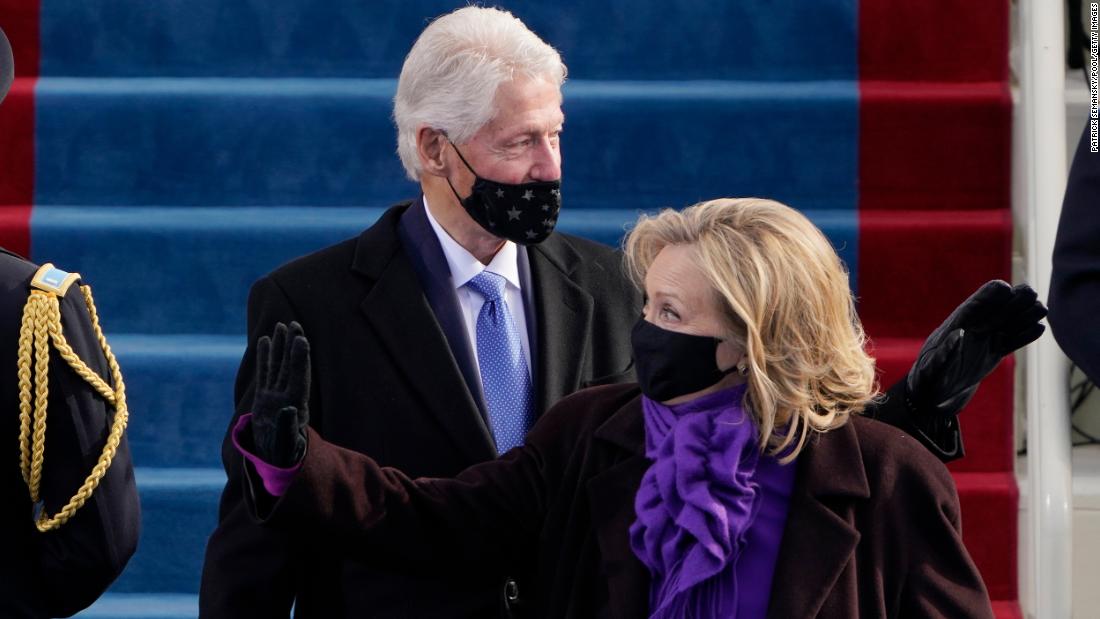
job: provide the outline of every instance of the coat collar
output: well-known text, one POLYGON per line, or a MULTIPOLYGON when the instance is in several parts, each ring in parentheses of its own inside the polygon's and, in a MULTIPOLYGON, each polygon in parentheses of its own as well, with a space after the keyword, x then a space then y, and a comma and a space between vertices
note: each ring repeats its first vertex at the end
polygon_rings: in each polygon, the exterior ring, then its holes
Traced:
MULTIPOLYGON (((531 351, 536 357, 533 362, 536 381, 538 409, 545 412, 560 399, 580 389, 583 369, 588 361, 583 356, 590 347, 594 302, 593 297, 573 280, 573 275, 584 259, 565 235, 554 233, 543 242, 526 248, 530 272, 530 285, 533 290, 528 298, 534 303, 533 312, 528 312, 529 329, 536 339, 531 351)), ((401 245, 395 230, 402 215, 412 202, 406 202, 389 209, 375 225, 364 231, 360 236, 352 263, 352 270, 374 280, 380 280, 394 262, 408 262, 400 253, 401 245)))
POLYGON ((533 347, 538 357, 534 364, 538 377, 538 410, 548 410, 554 403, 580 388, 583 369, 588 362, 584 357, 590 347, 594 302, 593 297, 573 280, 572 276, 584 259, 566 238, 556 232, 542 243, 527 247, 537 324, 536 334, 537 346, 533 347))
POLYGON ((451 351, 446 337, 426 297, 412 262, 402 248, 397 228, 401 217, 410 204, 404 203, 388 210, 377 223, 360 234, 351 266, 352 270, 373 281, 360 304, 360 309, 394 363, 413 385, 431 385, 430 389, 415 390, 423 408, 433 414, 459 449, 473 463, 496 457, 495 446, 489 429, 451 351))
POLYGON ((636 456, 644 456, 645 440, 644 420, 642 414, 641 391, 635 388, 633 397, 622 406, 595 430, 594 436, 599 439, 607 441, 619 447, 636 456))
POLYGON ((640 393, 635 389, 623 395, 628 400, 595 431, 595 437, 613 444, 623 450, 615 464, 593 477, 587 485, 593 527, 600 550, 602 571, 607 579, 609 611, 614 619, 626 619, 648 616, 650 575, 647 569, 634 554, 629 541, 629 528, 636 518, 635 498, 643 476, 651 463, 644 457, 644 433, 640 393))
POLYGON ((399 237, 396 232, 399 220, 413 202, 407 201, 396 205, 387 210, 375 223, 360 234, 354 253, 351 267, 353 271, 362 274, 373 280, 378 280, 395 255, 401 248, 399 237))
POLYGON ((853 511, 856 502, 871 496, 854 419, 842 427, 817 437, 799 456, 798 470, 774 575, 768 614, 772 618, 817 616, 826 599, 837 585, 837 581, 854 554, 861 535, 855 527, 853 511))

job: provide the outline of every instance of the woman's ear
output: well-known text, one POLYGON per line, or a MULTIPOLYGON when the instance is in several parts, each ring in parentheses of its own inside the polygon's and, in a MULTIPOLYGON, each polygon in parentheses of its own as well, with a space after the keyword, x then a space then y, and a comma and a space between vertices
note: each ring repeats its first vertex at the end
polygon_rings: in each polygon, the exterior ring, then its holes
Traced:
POLYGON ((735 368, 737 372, 743 375, 747 373, 748 361, 747 355, 744 349, 737 345, 728 338, 719 343, 716 353, 717 367, 723 370, 735 368), (743 364, 746 369, 745 372, 740 371, 743 364))
POLYGON ((447 176, 447 165, 444 159, 444 153, 447 142, 447 137, 443 132, 423 125, 417 132, 417 154, 423 173, 435 176, 443 177, 447 176))

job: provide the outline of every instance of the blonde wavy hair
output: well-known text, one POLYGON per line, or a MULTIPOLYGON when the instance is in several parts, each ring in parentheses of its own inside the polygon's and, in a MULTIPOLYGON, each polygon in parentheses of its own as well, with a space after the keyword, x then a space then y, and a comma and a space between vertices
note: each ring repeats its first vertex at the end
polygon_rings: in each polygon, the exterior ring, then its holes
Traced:
POLYGON ((668 245, 687 245, 693 249, 697 265, 711 284, 728 330, 726 336, 745 350, 748 369, 747 408, 758 422, 760 447, 788 462, 800 452, 811 435, 840 427, 869 403, 878 391, 873 359, 865 351, 866 336, 857 317, 845 267, 822 232, 798 211, 773 200, 724 198, 698 203, 679 212, 669 209, 653 217, 642 215, 625 240, 626 266, 634 282, 643 290, 646 272, 660 251, 668 245))

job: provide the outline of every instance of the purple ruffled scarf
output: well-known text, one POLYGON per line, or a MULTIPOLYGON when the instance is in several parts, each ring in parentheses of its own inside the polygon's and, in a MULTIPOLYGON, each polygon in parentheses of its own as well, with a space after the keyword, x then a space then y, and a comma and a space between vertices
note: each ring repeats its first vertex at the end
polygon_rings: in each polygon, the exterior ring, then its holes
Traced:
POLYGON ((747 532, 755 519, 761 503, 759 486, 752 480, 760 458, 755 423, 740 405, 747 386, 743 385, 709 394, 692 401, 670 407, 642 396, 646 438, 646 455, 653 463, 644 475, 635 499, 636 521, 630 528, 631 546, 636 556, 649 568, 652 577, 650 605, 652 619, 695 617, 733 617, 737 608, 737 582, 733 572, 746 543, 747 532))

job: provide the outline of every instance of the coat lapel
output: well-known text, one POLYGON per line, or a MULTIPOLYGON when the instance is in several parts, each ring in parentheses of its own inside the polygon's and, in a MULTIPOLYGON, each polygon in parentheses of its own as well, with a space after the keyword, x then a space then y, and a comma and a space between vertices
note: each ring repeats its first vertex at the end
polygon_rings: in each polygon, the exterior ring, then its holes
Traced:
POLYGON ((417 272, 418 280, 434 316, 445 336, 449 347, 483 420, 487 420, 487 408, 473 344, 469 337, 447 259, 428 219, 422 196, 410 206, 401 217, 398 227, 399 238, 412 267, 417 272))
POLYGON ((496 453, 492 437, 465 382, 443 332, 426 298, 410 260, 401 248, 396 231, 397 219, 404 209, 391 209, 382 220, 361 235, 352 269, 373 280, 373 284, 360 305, 361 310, 398 369, 408 378, 410 384, 420 386, 415 395, 421 399, 425 409, 432 413, 463 453, 473 461, 482 461, 494 458, 496 453))
POLYGON ((815 617, 834 588, 846 565, 852 560, 860 535, 852 521, 851 509, 854 500, 869 498, 870 494, 855 428, 849 423, 840 428, 821 436, 800 455, 797 475, 773 580, 768 616, 776 619, 792 617, 815 617))
POLYGON ((581 258, 569 243, 559 235, 552 235, 545 242, 529 247, 529 255, 537 322, 538 356, 536 366, 539 410, 545 411, 562 398, 578 389, 585 364, 584 351, 588 351, 594 302, 592 297, 572 280, 571 276, 581 258))
POLYGON ((648 616, 649 572, 633 553, 629 540, 629 529, 635 518, 634 499, 644 474, 650 463, 644 456, 644 431, 640 403, 640 399, 636 397, 624 406, 595 431, 596 438, 608 441, 624 449, 622 460, 591 479, 587 485, 592 521, 601 553, 602 569, 608 582, 609 607, 616 619, 629 619, 648 616))

